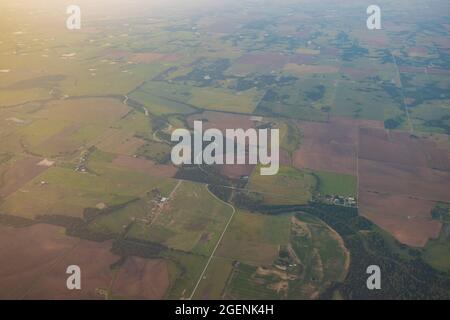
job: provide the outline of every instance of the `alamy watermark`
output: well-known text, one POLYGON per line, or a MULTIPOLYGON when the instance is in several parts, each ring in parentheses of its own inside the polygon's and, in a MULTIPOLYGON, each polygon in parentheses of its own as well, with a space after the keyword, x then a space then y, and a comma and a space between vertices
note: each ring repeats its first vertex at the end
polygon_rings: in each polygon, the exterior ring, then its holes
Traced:
POLYGON ((381 270, 379 266, 375 265, 371 265, 367 267, 366 272, 368 274, 370 274, 366 282, 367 289, 372 290, 380 290, 381 288, 381 270))
POLYGON ((66 14, 70 14, 66 21, 66 25, 67 29, 72 30, 77 30, 81 29, 81 8, 77 5, 71 5, 66 8, 66 14))
POLYGON ((66 286, 68 290, 81 290, 81 268, 77 265, 69 265, 66 270, 66 273, 71 275, 67 278, 66 282, 66 286))
POLYGON ((366 24, 368 29, 371 30, 380 30, 381 28, 381 10, 379 6, 375 5, 370 5, 367 9, 366 11, 369 16, 367 19, 366 24))
POLYGON ((244 131, 244 129, 225 129, 225 137, 219 129, 210 128, 203 132, 203 125, 202 121, 194 121, 194 128, 193 139, 190 130, 180 128, 173 131, 171 137, 171 141, 178 142, 173 148, 171 154, 171 160, 175 165, 188 164, 229 164, 250 164, 252 165, 261 164, 260 175, 274 175, 278 173, 279 167, 279 129, 255 129, 251 128, 244 131))

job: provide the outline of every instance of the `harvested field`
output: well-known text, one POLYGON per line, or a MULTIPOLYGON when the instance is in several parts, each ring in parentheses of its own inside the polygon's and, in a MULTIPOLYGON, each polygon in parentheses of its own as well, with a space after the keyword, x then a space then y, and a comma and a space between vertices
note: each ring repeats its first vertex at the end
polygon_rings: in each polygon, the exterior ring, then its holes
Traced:
POLYGON ((438 148, 435 142, 425 139, 421 139, 417 137, 413 137, 407 132, 379 130, 380 129, 362 128, 360 131, 359 157, 362 159, 367 159, 384 162, 389 162, 412 166, 428 167, 441 170, 450 170, 450 149, 438 148))
POLYGON ((112 292, 114 296, 124 297, 134 299, 162 299, 164 296, 169 286, 169 278, 168 269, 166 261, 160 259, 148 260, 137 257, 128 257, 126 261, 121 267, 114 281, 112 288, 112 292))
MULTIPOLYGON (((0 299, 103 299, 113 280, 113 273, 110 266, 121 258, 110 253, 111 241, 101 243, 83 240, 64 235, 63 228, 44 224, 39 224, 24 228, 0 227, 0 241, 11 245, 0 247, 0 254, 4 263, 0 263, 0 299), (70 265, 77 265, 81 268, 82 276, 82 289, 70 291, 66 286, 67 275, 66 268, 70 265)), ((113 294, 123 298, 155 299, 163 297, 169 285, 168 272, 166 262, 162 260, 147 260, 139 258, 130 257, 121 268, 114 283, 113 294)))
POLYGON ((318 152, 308 153, 305 151, 296 153, 294 156, 294 166, 300 169, 305 168, 309 168, 315 170, 322 171, 329 171, 346 174, 356 174, 356 161, 354 157, 354 153, 353 149, 349 148, 345 151, 337 146, 326 152, 318 152), (349 153, 349 155, 345 155, 345 152, 349 153))
POLYGON ((412 246, 419 247, 424 247, 429 238, 438 238, 441 227, 441 223, 431 219, 430 213, 435 204, 433 201, 414 198, 404 195, 397 195, 377 193, 365 191, 359 194, 360 206, 360 213, 367 218, 389 232, 401 242, 412 246))
POLYGON ((302 122, 298 125, 303 137, 300 149, 293 154, 294 167, 350 174, 355 174, 358 169, 359 204, 363 215, 390 232, 401 242, 414 246, 424 246, 428 239, 436 237, 439 233, 440 223, 431 220, 431 210, 437 201, 450 202, 450 194, 447 189, 450 184, 450 149, 447 142, 436 136, 412 136, 407 132, 384 130, 382 122, 344 118, 332 118, 329 123, 302 122), (357 151, 359 157, 357 166, 357 151))
POLYGON ((72 137, 81 127, 81 123, 73 123, 68 126, 42 143, 39 147, 41 150, 45 150, 47 153, 51 153, 53 155, 57 155, 69 153, 73 153, 80 147, 81 143, 74 140, 72 137))
POLYGON ((332 117, 328 123, 312 122, 299 122, 298 127, 302 135, 301 147, 294 153, 293 158, 294 166, 300 169, 305 168, 322 171, 330 171, 340 173, 356 175, 356 154, 358 138, 358 128, 363 127, 368 127, 383 128, 383 123, 379 121, 369 120, 363 120, 341 117, 332 117))
POLYGON ((450 194, 447 189, 450 184, 450 150, 447 145, 440 143, 439 137, 422 137, 410 135, 408 132, 392 131, 370 128, 360 128, 358 172, 359 176, 359 201, 361 214, 391 233, 400 241, 411 246, 423 247, 430 238, 436 238, 439 234, 441 225, 438 221, 432 220, 431 211, 437 201, 450 202, 450 194))
POLYGON ((149 160, 142 159, 124 155, 118 155, 111 163, 116 166, 138 171, 147 173, 150 175, 157 177, 173 177, 178 169, 174 166, 170 165, 161 165, 149 160))
POLYGON ((8 243, 9 245, 0 247, 0 256, 2 257, 0 265, 0 299, 15 299, 22 298, 28 290, 33 281, 43 273, 48 270, 61 254, 74 247, 78 240, 74 238, 65 237, 62 232, 63 228, 40 224, 25 228, 16 228, 0 226, 0 239, 1 243, 8 243))
POLYGON ((35 281, 33 285, 28 290, 24 297, 26 299, 103 299, 111 283, 113 274, 110 266, 114 263, 118 261, 120 257, 110 253, 111 241, 103 242, 95 242, 91 241, 74 239, 74 241, 78 241, 74 247, 63 253, 47 271, 35 281), (80 267, 82 276, 81 281, 81 290, 68 290, 66 286, 66 281, 69 275, 65 273, 68 265, 76 265, 80 267))
POLYGON ((120 258, 109 252, 111 242, 98 243, 65 236, 62 227, 39 224, 30 227, 18 229, 0 226, 0 241, 11 245, 0 247, 0 253, 3 262, 7 261, 9 263, 0 263, 0 299, 82 299, 103 298, 97 293, 98 288, 107 289, 111 280, 110 265, 120 258), (66 268, 72 264, 80 266, 82 273, 82 289, 70 291, 66 286, 67 277, 66 268))
POLYGON ((450 172, 435 170, 423 167, 408 166, 395 163, 391 163, 360 159, 359 162, 359 189, 365 191, 372 191, 400 195, 407 195, 416 198, 437 201, 450 202, 450 194, 447 189, 450 184, 450 172))
POLYGON ((356 153, 357 129, 350 126, 337 123, 325 123, 303 122, 299 124, 299 128, 303 136, 301 147, 294 154, 293 158, 294 166, 298 168, 308 168, 318 170, 331 171, 341 173, 352 174, 356 174, 356 153))
POLYGON ((0 197, 5 198, 11 194, 18 190, 29 181, 43 172, 49 167, 38 164, 43 160, 33 156, 27 156, 27 157, 11 163, 9 167, 4 174, 1 181, 0 188, 0 197))
POLYGON ((145 144, 144 140, 134 137, 132 134, 128 133, 124 130, 110 128, 103 134, 100 140, 95 146, 100 149, 107 152, 126 155, 134 155, 139 147, 145 144))

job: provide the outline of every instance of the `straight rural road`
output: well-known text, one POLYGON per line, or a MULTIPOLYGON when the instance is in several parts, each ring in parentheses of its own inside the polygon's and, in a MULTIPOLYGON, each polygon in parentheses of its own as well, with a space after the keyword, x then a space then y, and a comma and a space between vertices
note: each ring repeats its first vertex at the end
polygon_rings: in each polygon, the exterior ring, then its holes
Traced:
POLYGON ((236 211, 234 207, 230 204, 222 200, 215 195, 208 189, 208 185, 207 184, 206 188, 209 193, 216 199, 221 202, 232 208, 232 213, 225 226, 218 241, 217 242, 207 262, 197 282, 189 298, 190 301, 193 297, 200 283, 203 278, 206 271, 216 251, 222 240, 224 235, 234 216, 236 211))

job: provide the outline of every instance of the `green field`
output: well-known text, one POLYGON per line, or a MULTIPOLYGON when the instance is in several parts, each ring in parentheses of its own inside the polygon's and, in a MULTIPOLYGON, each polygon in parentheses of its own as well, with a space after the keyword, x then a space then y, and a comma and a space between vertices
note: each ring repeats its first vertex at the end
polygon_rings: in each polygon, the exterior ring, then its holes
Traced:
POLYGON ((318 181, 317 186, 317 190, 320 194, 325 195, 331 195, 350 196, 355 197, 357 193, 357 179, 354 175, 342 174, 332 172, 320 171, 310 171, 316 177, 318 181))
POLYGON ((296 124, 292 122, 287 121, 285 122, 280 122, 278 126, 280 131, 280 148, 288 152, 291 157, 292 153, 299 149, 301 142, 301 133, 296 124))
POLYGON ((151 225, 147 225, 143 223, 135 224, 129 233, 130 237, 158 242, 175 249, 192 252, 199 254, 209 254, 217 242, 226 222, 231 214, 231 208, 221 202, 209 193, 204 185, 187 182, 183 182, 172 196, 167 205, 159 214, 151 225), (192 204, 187 208, 186 203, 192 204))
POLYGON ((450 244, 448 232, 449 232, 449 224, 444 225, 440 235, 437 239, 430 240, 425 247, 424 251, 422 256, 425 262, 426 262, 434 268, 440 271, 445 272, 450 272, 450 244))
POLYGON ((110 206, 122 203, 133 198, 142 196, 157 186, 163 194, 168 194, 177 182, 171 179, 154 177, 133 171, 114 169, 104 166, 96 168, 97 174, 88 174, 75 171, 73 167, 59 167, 53 166, 32 180, 5 200, 0 206, 0 213, 29 217, 45 214, 53 214, 75 216, 81 216, 86 207, 96 207, 100 202, 110 206))
POLYGON ((269 288, 265 285, 270 284, 270 280, 263 276, 259 277, 255 276, 257 267, 245 264, 246 263, 239 263, 234 269, 232 273, 232 278, 226 292, 227 292, 227 298, 242 299, 278 299, 279 296, 276 290, 269 288))
POLYGON ((303 204, 308 202, 312 197, 315 187, 316 182, 314 176, 305 171, 301 171, 290 167, 281 167, 277 175, 269 176, 263 176, 259 174, 259 170, 254 170, 254 173, 251 178, 248 188, 250 191, 262 194, 264 203, 273 204, 303 204))
POLYGON ((231 273, 233 269, 233 260, 225 258, 219 257, 214 257, 211 262, 208 268, 193 297, 195 299, 220 299, 224 298, 225 293, 225 289, 230 278, 231 273))
POLYGON ((244 211, 238 211, 235 215, 217 251, 218 256, 247 263, 266 264, 270 264, 276 259, 278 252, 278 246, 288 243, 288 235, 290 224, 288 215, 278 216, 263 215, 244 211))
POLYGON ((348 251, 339 235, 322 221, 312 216, 304 214, 296 217, 289 215, 282 216, 288 224, 284 224, 284 234, 290 236, 281 242, 277 256, 272 262, 259 263, 242 257, 235 263, 225 290, 227 298, 246 299, 256 298, 261 299, 276 299, 280 298, 301 299, 310 299, 317 298, 331 283, 343 281, 346 275, 349 261, 348 251))

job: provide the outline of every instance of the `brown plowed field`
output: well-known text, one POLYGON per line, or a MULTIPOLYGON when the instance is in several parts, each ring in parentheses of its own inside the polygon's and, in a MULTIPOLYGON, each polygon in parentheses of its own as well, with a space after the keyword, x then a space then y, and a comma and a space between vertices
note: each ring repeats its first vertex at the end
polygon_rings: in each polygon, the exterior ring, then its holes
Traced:
POLYGON ((21 159, 14 162, 10 162, 9 166, 2 178, 0 186, 0 198, 4 198, 8 196, 18 190, 29 181, 43 172, 49 168, 46 166, 41 166, 37 164, 43 159, 32 156, 28 156, 25 158, 21 159))
POLYGON ((437 147, 436 143, 428 139, 413 137, 407 132, 390 131, 368 128, 361 128, 360 133, 359 157, 363 159, 367 159, 384 162, 390 162, 404 165, 426 167, 442 170, 450 170, 450 150, 437 147))
POLYGON ((121 267, 114 282, 112 290, 113 294, 122 297, 137 299, 162 299, 164 296, 169 286, 169 275, 166 261, 159 259, 151 260, 135 257, 129 257, 121 267))
POLYGON ((366 190, 401 195, 407 195, 422 199, 438 201, 450 202, 450 194, 449 190, 450 180, 450 172, 435 170, 423 167, 408 166, 400 164, 375 161, 369 160, 359 159, 359 184, 360 190, 366 190))
POLYGON ((340 117, 332 117, 329 122, 324 123, 316 122, 300 122, 298 126, 302 134, 301 148, 294 153, 293 158, 294 166, 298 168, 307 168, 317 170, 331 171, 339 173, 350 174, 356 175, 356 155, 358 139, 358 131, 360 127, 364 127, 383 128, 383 123, 378 121, 368 120, 363 120, 340 117))
POLYGON ((424 246, 429 238, 434 238, 439 234, 441 223, 431 220, 431 210, 438 201, 450 202, 450 193, 448 189, 450 182, 450 150, 447 138, 439 135, 412 135, 408 132, 385 130, 381 121, 360 120, 334 116, 328 123, 302 122, 298 124, 302 134, 301 148, 294 153, 293 161, 295 167, 352 174, 358 174, 359 203, 360 213, 395 236, 400 241, 411 246, 424 246))
POLYGON ((315 122, 302 122, 298 125, 303 137, 300 148, 294 154, 293 158, 294 166, 301 169, 306 168, 317 170, 333 171, 339 173, 356 174, 356 155, 357 129, 349 125, 336 122, 321 123, 315 122))
POLYGON ((395 236, 398 240, 408 245, 420 247, 424 246, 430 238, 436 238, 439 234, 441 225, 438 221, 432 220, 431 211, 438 201, 450 202, 450 194, 447 189, 450 184, 450 150, 447 145, 441 143, 433 137, 421 137, 404 132, 361 127, 359 139, 359 159, 358 163, 359 185, 359 201, 360 213, 395 236))
POLYGON ((111 241, 103 242, 96 242, 72 238, 75 244, 72 248, 62 252, 52 265, 32 283, 24 296, 25 299, 102 299, 105 297, 100 291, 109 289, 113 274, 110 266, 120 258, 110 252, 111 245, 111 241), (81 290, 67 290, 66 281, 69 276, 66 272, 68 265, 76 265, 80 267, 81 271, 81 290))
MULTIPOLYGON (((37 224, 30 227, 16 228, 0 226, 0 242, 9 244, 0 248, 0 299, 104 299, 112 284, 114 273, 110 266, 121 258, 111 253, 111 241, 97 242, 66 236, 63 228, 44 224, 37 224), (81 270, 81 290, 68 290, 66 284, 67 279, 70 275, 66 272, 68 265, 78 265, 81 270)), ((115 283, 113 294, 122 298, 137 298, 152 299, 161 298, 165 295, 169 281, 167 263, 163 260, 149 260, 131 257, 119 269, 115 283)))
POLYGON ((376 193, 364 191, 359 194, 360 204, 360 208, 359 213, 389 232, 401 242, 416 247, 423 247, 429 238, 434 238, 438 237, 441 227, 441 223, 431 219, 430 211, 436 204, 432 201, 414 198, 408 196, 376 193))
POLYGON ((0 247, 0 256, 2 257, 0 265, 0 298, 5 299, 59 299, 102 298, 96 293, 96 288, 108 288, 111 278, 110 265, 119 259, 109 251, 111 242, 98 243, 65 236, 63 228, 49 225, 39 224, 26 228, 14 228, 0 226, 0 241, 10 245, 0 247), (73 263, 81 268, 81 290, 68 290, 66 286, 67 277, 66 268, 73 263))

